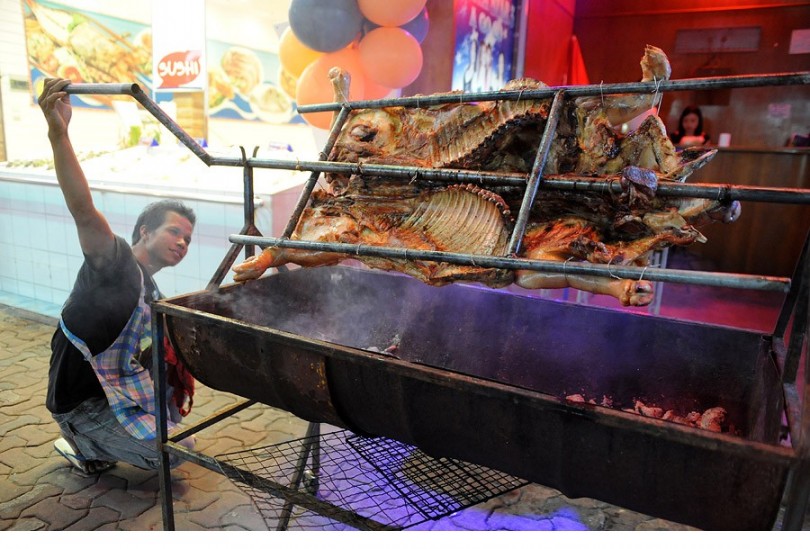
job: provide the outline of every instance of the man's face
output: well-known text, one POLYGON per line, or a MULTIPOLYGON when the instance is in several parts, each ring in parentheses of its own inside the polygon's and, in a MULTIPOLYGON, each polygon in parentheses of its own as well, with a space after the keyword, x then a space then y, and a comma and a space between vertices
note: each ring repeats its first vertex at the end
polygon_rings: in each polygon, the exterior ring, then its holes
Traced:
POLYGON ((176 265, 184 258, 188 251, 188 247, 191 241, 193 226, 188 219, 173 211, 168 211, 163 222, 158 228, 151 232, 144 230, 141 237, 144 245, 149 255, 151 265, 157 268, 176 265))

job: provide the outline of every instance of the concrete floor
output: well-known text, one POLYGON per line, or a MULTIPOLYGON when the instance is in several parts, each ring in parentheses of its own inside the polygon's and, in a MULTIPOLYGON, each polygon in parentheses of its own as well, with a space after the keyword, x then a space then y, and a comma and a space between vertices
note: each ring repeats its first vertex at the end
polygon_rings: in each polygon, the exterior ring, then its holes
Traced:
MULTIPOLYGON (((78 476, 52 448, 59 431, 44 405, 47 381, 49 343, 53 328, 53 320, 0 305, 0 530, 15 531, 46 530, 116 530, 135 531, 163 529, 157 474, 124 464, 91 479, 78 476)), ((505 530, 538 531, 558 530, 621 531, 646 530, 672 531, 692 528, 586 498, 570 499, 551 489, 531 483, 438 520, 429 520, 412 527, 416 530, 505 530)), ((192 463, 183 463, 172 472, 176 530, 267 530, 267 520, 279 510, 261 506, 228 478, 192 463)), ((252 448, 260 448, 300 438, 306 433, 307 423, 285 412, 256 405, 197 434, 197 449, 211 456, 252 448)), ((194 410, 187 421, 194 422, 242 399, 198 385, 194 410)), ((344 530, 343 524, 304 517, 291 523, 290 529, 344 530)), ((810 514, 803 527, 810 531, 810 514)))

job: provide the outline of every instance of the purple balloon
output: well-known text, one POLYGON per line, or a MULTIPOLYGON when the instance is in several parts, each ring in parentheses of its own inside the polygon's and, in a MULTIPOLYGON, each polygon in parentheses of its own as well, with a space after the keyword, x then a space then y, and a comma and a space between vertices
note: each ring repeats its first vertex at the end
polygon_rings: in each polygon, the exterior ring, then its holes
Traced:
POLYGON ((427 8, 424 8, 414 19, 400 26, 402 28, 410 33, 421 45, 428 33, 429 27, 429 21, 427 8))
POLYGON ((337 51, 349 45, 357 36, 361 29, 364 18, 360 12, 356 0, 292 0, 288 14, 289 23, 295 36, 305 45, 314 50, 322 52, 332 52, 337 51))
MULTIPOLYGON (((429 21, 427 8, 424 8, 415 18, 399 27, 407 31, 421 44, 427 35, 429 28, 429 21)), ((364 18, 362 25, 362 31, 364 35, 381 26, 369 20, 364 18)))

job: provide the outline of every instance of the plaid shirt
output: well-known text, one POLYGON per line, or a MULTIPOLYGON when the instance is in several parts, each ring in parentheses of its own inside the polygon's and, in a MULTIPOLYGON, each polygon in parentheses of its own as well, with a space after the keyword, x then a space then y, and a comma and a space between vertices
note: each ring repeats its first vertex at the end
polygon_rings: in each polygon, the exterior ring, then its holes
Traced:
MULTIPOLYGON (((151 309, 144 300, 145 289, 142 282, 142 288, 138 304, 122 332, 110 347, 93 357, 84 341, 71 332, 60 317, 60 327, 70 342, 80 351, 93 368, 106 396, 113 413, 128 433, 139 439, 149 440, 156 438, 156 428, 154 386, 149 370, 139 363, 135 357, 143 350, 151 345, 151 309)), ((169 427, 175 425, 169 421, 169 427)))

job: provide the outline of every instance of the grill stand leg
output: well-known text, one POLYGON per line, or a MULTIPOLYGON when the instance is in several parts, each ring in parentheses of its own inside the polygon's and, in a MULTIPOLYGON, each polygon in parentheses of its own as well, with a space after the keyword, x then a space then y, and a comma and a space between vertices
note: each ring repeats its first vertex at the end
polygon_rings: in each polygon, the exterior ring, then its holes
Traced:
MULTIPOLYGON (((320 464, 320 423, 310 423, 305 436, 308 441, 311 437, 315 437, 313 441, 303 443, 295 468, 295 472, 289 487, 293 490, 297 490, 303 479, 311 495, 317 492, 318 486, 317 477, 318 479, 320 464), (312 458, 312 478, 305 479, 307 462, 311 454, 312 458)), ((292 511, 293 503, 287 500, 282 509, 278 525, 277 530, 286 530, 288 526, 292 511)))
POLYGON ((164 326, 165 314, 152 314, 152 325, 153 341, 162 343, 153 345, 154 349, 153 356, 153 372, 154 391, 156 403, 156 442, 159 459, 159 466, 158 471, 164 530, 175 530, 169 456, 164 446, 168 439, 166 384, 166 371, 164 365, 164 349, 162 344, 164 335, 164 326))
POLYGON ((802 529, 804 518, 810 502, 810 461, 804 461, 791 471, 786 493, 785 512, 782 523, 781 529, 798 531, 802 529))

